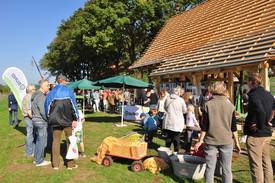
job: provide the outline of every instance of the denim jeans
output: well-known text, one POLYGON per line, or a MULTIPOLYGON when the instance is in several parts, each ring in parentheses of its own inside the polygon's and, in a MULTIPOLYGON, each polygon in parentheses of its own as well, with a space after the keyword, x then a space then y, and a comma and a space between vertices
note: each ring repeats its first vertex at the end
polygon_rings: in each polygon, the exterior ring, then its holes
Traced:
POLYGON ((34 129, 32 120, 28 117, 24 117, 25 127, 26 125, 26 130, 27 134, 26 135, 26 156, 31 156, 34 152, 34 129))
POLYGON ((47 145, 47 123, 45 122, 33 122, 33 124, 35 129, 36 137, 35 149, 34 154, 34 158, 36 162, 36 164, 39 164, 43 162, 44 160, 44 155, 45 149, 47 145))
POLYGON ((219 151, 219 159, 222 170, 222 182, 225 183, 232 183, 232 174, 231 170, 232 158, 233 148, 233 144, 225 145, 213 145, 205 144, 204 151, 205 149, 206 169, 205 175, 206 183, 214 183, 214 174, 216 166, 217 158, 217 154, 219 151))
POLYGON ((18 124, 18 111, 12 110, 10 111, 9 112, 9 125, 12 126, 13 124, 13 113, 14 115, 14 125, 17 126, 18 124))

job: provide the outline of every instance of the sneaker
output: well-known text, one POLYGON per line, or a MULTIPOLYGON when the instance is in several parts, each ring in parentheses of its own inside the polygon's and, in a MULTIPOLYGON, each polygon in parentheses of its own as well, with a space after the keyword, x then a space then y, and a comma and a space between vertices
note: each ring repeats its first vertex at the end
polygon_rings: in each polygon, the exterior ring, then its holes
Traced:
POLYGON ((26 155, 26 157, 27 159, 34 158, 34 154, 29 154, 31 155, 26 155))
POLYGON ((78 168, 78 165, 75 164, 73 167, 68 167, 67 170, 70 170, 78 168))
POLYGON ((50 165, 52 163, 49 161, 44 160, 42 163, 38 164, 36 164, 37 167, 50 165))
POLYGON ((53 167, 54 170, 59 170, 59 167, 53 167))

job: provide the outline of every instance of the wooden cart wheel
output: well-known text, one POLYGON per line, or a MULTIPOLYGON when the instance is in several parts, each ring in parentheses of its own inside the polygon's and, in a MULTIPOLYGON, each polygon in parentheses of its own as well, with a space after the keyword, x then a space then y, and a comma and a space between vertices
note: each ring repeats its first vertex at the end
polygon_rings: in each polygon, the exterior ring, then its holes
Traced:
POLYGON ((139 172, 145 169, 144 168, 142 161, 134 161, 131 166, 131 170, 134 172, 139 172))
POLYGON ((103 160, 102 161, 102 165, 106 166, 104 167, 109 167, 113 162, 113 160, 111 156, 105 156, 103 160))

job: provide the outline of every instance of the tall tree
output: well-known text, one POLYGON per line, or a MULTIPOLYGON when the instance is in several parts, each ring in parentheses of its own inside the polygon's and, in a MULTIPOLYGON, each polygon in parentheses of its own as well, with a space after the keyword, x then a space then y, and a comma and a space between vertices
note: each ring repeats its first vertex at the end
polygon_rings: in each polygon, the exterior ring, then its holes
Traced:
POLYGON ((48 52, 45 54, 40 63, 43 68, 48 69, 53 76, 60 72, 65 73, 71 80, 81 79, 85 77, 89 79, 95 80, 122 72, 127 72, 127 68, 138 58, 161 28, 167 19, 179 12, 183 11, 187 8, 201 1, 202 0, 122 0, 91 0, 85 4, 84 8, 79 9, 67 20, 62 22, 57 32, 57 36, 48 47, 48 52))

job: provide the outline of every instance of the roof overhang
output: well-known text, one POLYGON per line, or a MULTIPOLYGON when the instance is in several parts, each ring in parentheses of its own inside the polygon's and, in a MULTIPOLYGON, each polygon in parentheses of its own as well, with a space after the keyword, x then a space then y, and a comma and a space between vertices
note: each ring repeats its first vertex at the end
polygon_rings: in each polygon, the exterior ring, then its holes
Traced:
POLYGON ((260 63, 266 61, 265 59, 256 59, 254 60, 250 60, 239 63, 240 62, 234 63, 229 63, 225 65, 222 66, 217 64, 218 65, 212 65, 200 67, 185 69, 177 69, 170 71, 165 71, 154 73, 154 71, 149 75, 152 77, 157 76, 170 75, 177 74, 192 73, 206 71, 217 69, 224 69, 232 67, 236 67, 237 66, 255 64, 260 63))

